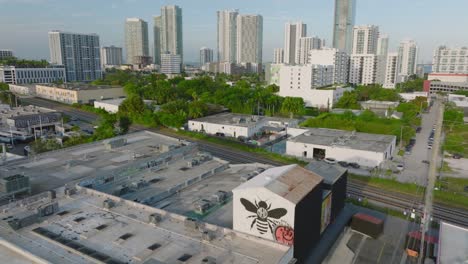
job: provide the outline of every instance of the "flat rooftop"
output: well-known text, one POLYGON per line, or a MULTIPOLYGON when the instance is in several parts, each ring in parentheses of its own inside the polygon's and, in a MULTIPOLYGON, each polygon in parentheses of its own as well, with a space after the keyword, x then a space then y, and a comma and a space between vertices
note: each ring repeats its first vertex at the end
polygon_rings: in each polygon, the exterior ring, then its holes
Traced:
POLYGON ((52 189, 62 186, 70 182, 88 177, 94 177, 101 175, 116 173, 122 170, 138 170, 157 157, 166 154, 172 149, 182 148, 185 145, 191 145, 187 142, 180 142, 176 139, 147 131, 142 131, 114 138, 109 140, 123 139, 127 141, 125 145, 111 149, 107 148, 105 144, 108 140, 99 141, 94 143, 86 144, 45 153, 34 156, 5 163, 0 169, 0 176, 7 176, 17 174, 23 174, 29 177, 33 194, 52 189))
POLYGON ((272 117, 251 115, 232 113, 222 113, 191 120, 189 122, 193 121, 210 123, 217 124, 238 126, 245 127, 249 127, 262 122, 276 122, 293 123, 297 123, 298 121, 297 119, 293 119, 277 117, 272 117))
POLYGON ((65 258, 67 263, 96 263, 96 260, 106 263, 242 263, 246 264, 263 263, 278 263, 287 252, 289 247, 211 224, 192 221, 183 216, 147 206, 113 197, 114 207, 103 208, 103 203, 111 197, 90 189, 78 187, 78 192, 68 197, 64 196, 63 188, 57 189, 57 198, 53 200, 58 202, 59 210, 52 215, 41 218, 39 222, 17 230, 11 229, 5 220, 41 205, 41 201, 34 201, 28 206, 14 206, 6 214, 4 209, 0 215, 0 236, 5 240, 30 254, 54 263, 63 263, 65 258), (150 214, 159 216, 159 222, 150 223, 150 214))
POLYGON ((339 148, 343 148, 360 150, 378 152, 384 152, 392 142, 396 140, 396 136, 388 135, 372 134, 341 130, 321 128, 308 128, 306 132, 290 139, 287 141, 293 142, 318 145, 323 146, 331 146, 339 148))
POLYGON ((339 165, 332 165, 322 161, 312 161, 304 168, 316 174, 321 176, 324 180, 324 183, 328 184, 332 184, 336 182, 347 170, 338 166, 339 165))
POLYGON ((124 174, 120 176, 110 175, 86 179, 78 184, 131 201, 138 202, 153 207, 166 210, 170 212, 205 221, 223 227, 232 228, 233 211, 232 206, 232 190, 246 181, 241 176, 256 175, 262 170, 271 167, 263 164, 247 164, 231 165, 227 162, 202 152, 195 152, 190 155, 173 159, 169 165, 129 174, 124 174), (214 196, 220 191, 226 195, 225 201, 221 202, 214 200, 214 196), (202 213, 196 210, 196 206, 201 203, 206 204, 206 212, 202 213), (187 166, 194 160, 198 160, 197 165, 187 166))

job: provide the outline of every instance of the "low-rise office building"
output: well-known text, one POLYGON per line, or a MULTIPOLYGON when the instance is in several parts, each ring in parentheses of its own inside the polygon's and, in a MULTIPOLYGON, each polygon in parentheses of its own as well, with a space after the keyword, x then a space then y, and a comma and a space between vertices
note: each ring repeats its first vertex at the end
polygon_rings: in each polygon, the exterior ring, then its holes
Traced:
POLYGON ((286 154, 292 156, 307 159, 315 159, 332 158, 338 161, 354 162, 367 167, 377 167, 387 160, 391 160, 394 155, 396 146, 396 136, 371 134, 352 131, 348 131, 322 128, 303 129, 303 133, 288 139, 286 145, 286 154))
POLYGON ((201 132, 212 135, 216 135, 237 138, 250 138, 257 134, 270 130, 283 131, 290 127, 297 127, 300 120, 294 119, 260 116, 228 113, 227 113, 217 114, 188 121, 188 128, 190 131, 201 132))
POLYGON ((453 82, 435 81, 425 80, 424 82, 424 86, 423 90, 430 93, 431 94, 440 92, 445 93, 453 93, 459 91, 468 91, 468 81, 466 82, 453 82))
POLYGON ((51 66, 43 68, 24 68, 12 66, 0 66, 0 81, 9 84, 21 84, 42 83, 65 82, 67 81, 64 66, 56 65, 58 66, 51 66))
POLYGON ((62 122, 62 113, 49 109, 33 106, 28 106, 12 107, 5 105, 1 105, 0 110, 0 141, 3 142, 9 143, 17 141, 25 141, 34 138, 35 135, 41 136, 49 132, 55 132, 57 126, 61 126, 62 122))
POLYGON ((405 101, 408 102, 414 100, 418 97, 426 97, 429 101, 429 93, 424 91, 420 92, 404 93, 399 93, 400 97, 405 101))
POLYGON ((123 89, 123 87, 117 86, 96 86, 87 84, 79 83, 67 83, 69 84, 55 85, 36 85, 36 96, 39 97, 50 100, 64 103, 69 104, 77 103, 84 104, 91 104, 95 101, 99 100, 124 98, 126 94, 123 89))

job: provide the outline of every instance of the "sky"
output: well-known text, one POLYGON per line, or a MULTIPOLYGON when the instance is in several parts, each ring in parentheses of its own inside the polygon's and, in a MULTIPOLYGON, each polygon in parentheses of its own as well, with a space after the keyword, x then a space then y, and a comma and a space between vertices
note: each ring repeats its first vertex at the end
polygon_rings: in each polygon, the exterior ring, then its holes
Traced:
MULTIPOLYGON (((159 15, 161 6, 177 4, 182 8, 183 20, 184 58, 186 62, 198 62, 199 49, 204 46, 216 49, 216 25, 217 21, 216 10, 237 9, 243 14, 262 14, 264 21, 263 42, 263 53, 264 61, 272 61, 273 49, 283 47, 284 23, 289 22, 302 21, 307 24, 309 37, 315 35, 325 39, 328 46, 332 41, 334 0, 175 0, 171 1, 161 0, 0 0, 0 49, 12 49, 17 57, 32 59, 49 59, 48 36, 47 32, 51 30, 60 30, 83 33, 98 33, 102 45, 124 46, 124 22, 127 17, 140 17, 149 23, 149 32, 150 46, 152 46, 152 36, 153 16, 159 15)), ((380 32, 388 34, 390 38, 390 51, 396 51, 399 41, 407 39, 414 39, 420 47, 418 63, 431 62, 433 49, 440 45, 446 45, 451 47, 468 46, 468 17, 465 12, 468 8, 468 0, 357 0, 356 17, 356 25, 371 24, 380 26, 380 32)))

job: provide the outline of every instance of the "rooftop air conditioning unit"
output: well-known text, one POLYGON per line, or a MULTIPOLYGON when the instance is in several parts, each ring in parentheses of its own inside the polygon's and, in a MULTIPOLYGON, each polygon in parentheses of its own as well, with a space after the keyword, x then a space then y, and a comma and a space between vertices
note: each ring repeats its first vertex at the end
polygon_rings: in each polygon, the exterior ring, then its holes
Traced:
POLYGON ((149 215, 149 223, 152 224, 156 225, 157 224, 161 222, 162 221, 162 217, 161 215, 157 213, 154 213, 149 215))

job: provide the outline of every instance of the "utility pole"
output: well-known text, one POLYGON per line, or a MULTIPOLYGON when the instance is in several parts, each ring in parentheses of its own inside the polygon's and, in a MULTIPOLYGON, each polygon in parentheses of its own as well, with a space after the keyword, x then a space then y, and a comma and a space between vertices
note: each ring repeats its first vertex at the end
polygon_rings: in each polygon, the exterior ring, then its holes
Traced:
POLYGON ((433 207, 433 195, 436 178, 437 170, 437 160, 440 153, 440 143, 442 131, 443 124, 444 110, 444 105, 441 100, 437 99, 437 104, 441 104, 438 107, 434 137, 434 141, 432 150, 432 154, 430 163, 427 183, 425 192, 425 196, 422 222, 421 225, 421 242, 419 256, 419 263, 424 263, 424 252, 425 236, 430 227, 432 211, 433 207))

